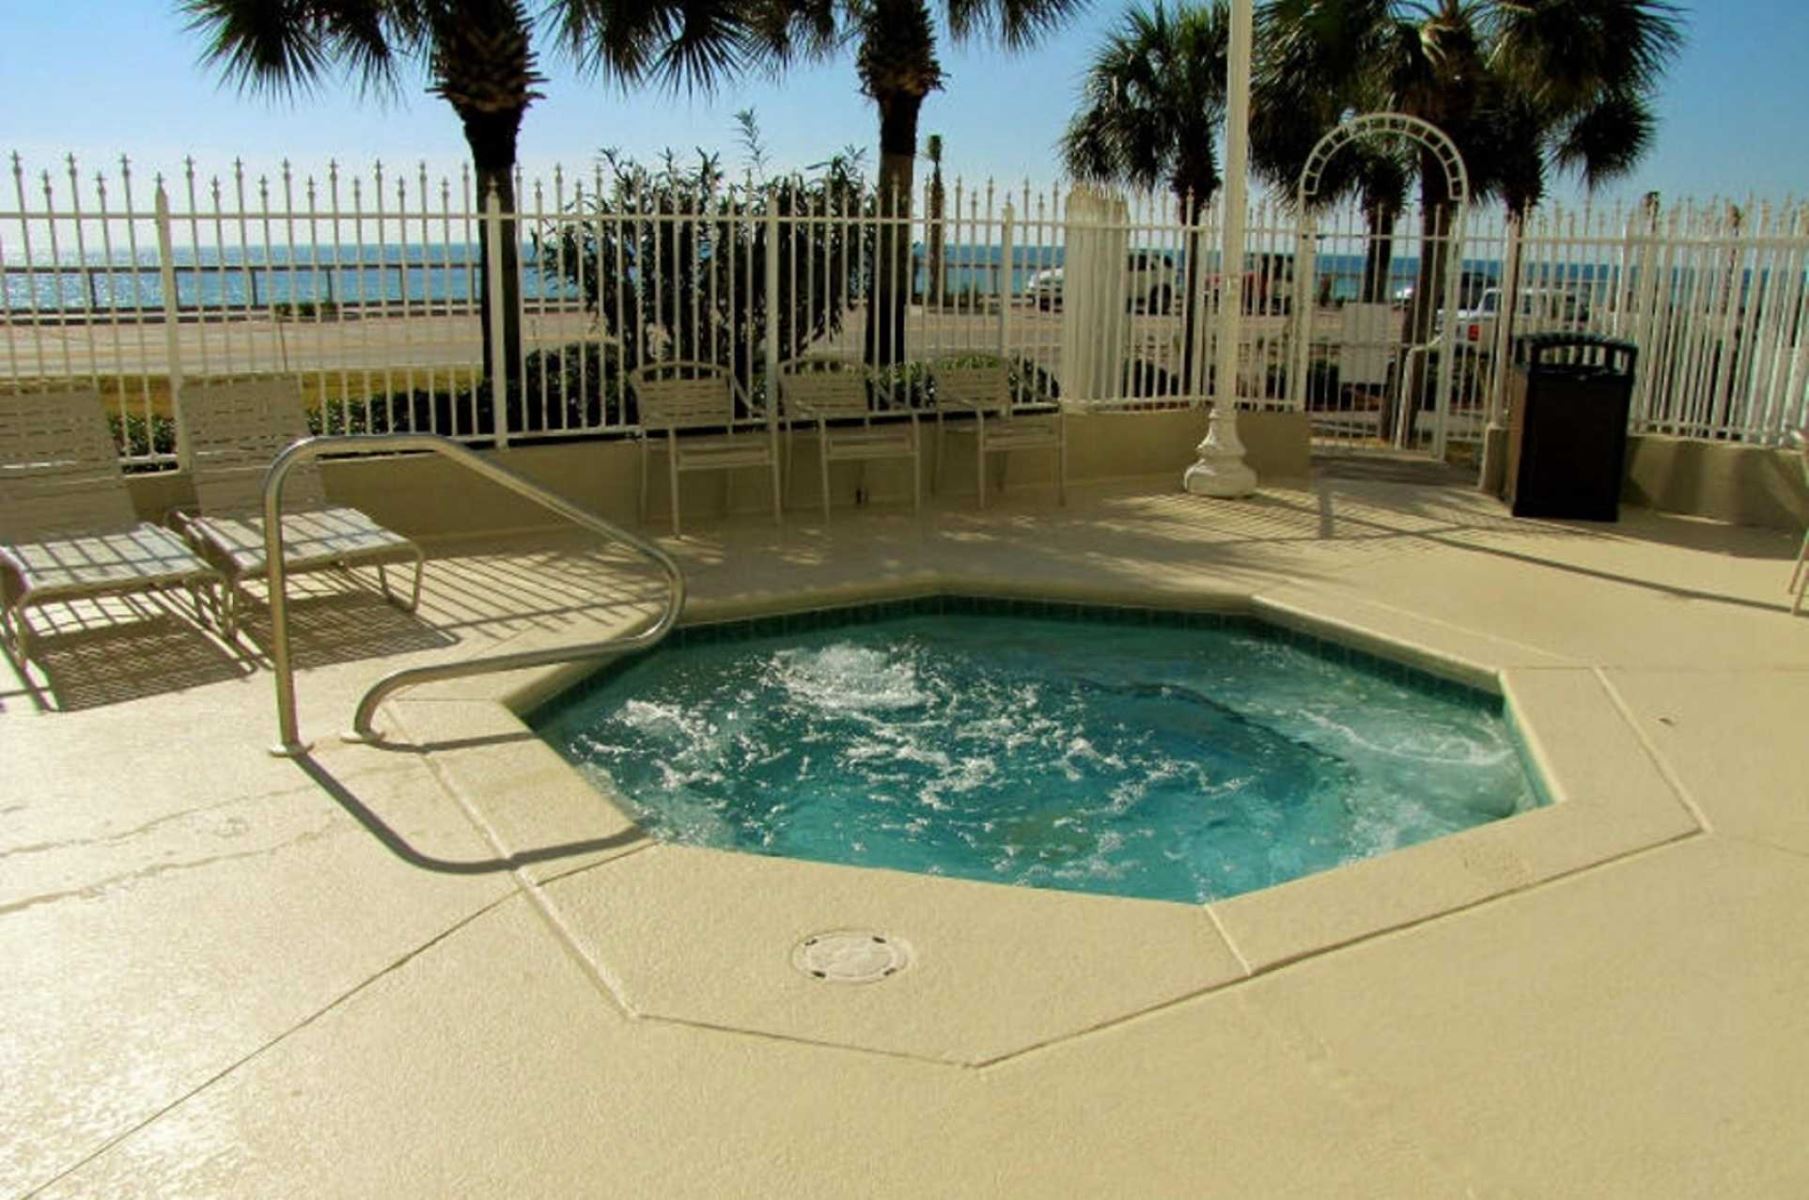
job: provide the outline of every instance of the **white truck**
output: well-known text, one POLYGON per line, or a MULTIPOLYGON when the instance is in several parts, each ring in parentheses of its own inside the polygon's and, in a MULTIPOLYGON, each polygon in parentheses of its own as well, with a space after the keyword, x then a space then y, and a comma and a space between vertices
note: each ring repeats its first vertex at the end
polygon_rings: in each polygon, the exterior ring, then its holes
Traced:
MULTIPOLYGON (((1512 329, 1513 336, 1556 330, 1582 330, 1589 317, 1588 295, 1579 289, 1534 287, 1519 289, 1512 329)), ((1457 344, 1485 353, 1493 349, 1503 299, 1500 287, 1490 287, 1483 290, 1475 308, 1461 310, 1456 314, 1455 335, 1457 344)))
MULTIPOLYGON (((1130 250, 1126 257, 1125 281, 1127 310, 1154 313, 1168 313, 1183 287, 1174 254, 1165 251, 1147 250, 1130 250)), ((1030 301, 1043 310, 1061 309, 1064 274, 1063 267, 1054 267, 1035 272, 1027 281, 1025 290, 1030 301)))

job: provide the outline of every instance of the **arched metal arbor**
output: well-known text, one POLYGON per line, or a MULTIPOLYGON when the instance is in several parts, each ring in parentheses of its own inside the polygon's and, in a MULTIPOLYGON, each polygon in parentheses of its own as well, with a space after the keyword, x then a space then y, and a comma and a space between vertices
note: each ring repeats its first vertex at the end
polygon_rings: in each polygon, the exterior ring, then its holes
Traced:
MULTIPOLYGON (((1448 315, 1457 312, 1462 259, 1462 236, 1470 194, 1467 171, 1460 152, 1447 134, 1427 121, 1401 113, 1375 113, 1353 117, 1326 133, 1314 146, 1299 177, 1295 204, 1299 226, 1294 269, 1295 286, 1293 339, 1294 355, 1289 388, 1293 404, 1304 411, 1306 404, 1315 293, 1316 219, 1314 209, 1324 169, 1340 150, 1359 139, 1406 138, 1433 154, 1441 165, 1452 204, 1450 222, 1443 234, 1447 244, 1442 307, 1448 315)), ((1438 458, 1444 455, 1454 369, 1455 354, 1440 353, 1436 387, 1436 407, 1432 451, 1438 458)), ((1396 444, 1405 439, 1404 403, 1397 413, 1396 444)), ((1427 346, 1412 349, 1427 350, 1439 341, 1436 335, 1427 346)))

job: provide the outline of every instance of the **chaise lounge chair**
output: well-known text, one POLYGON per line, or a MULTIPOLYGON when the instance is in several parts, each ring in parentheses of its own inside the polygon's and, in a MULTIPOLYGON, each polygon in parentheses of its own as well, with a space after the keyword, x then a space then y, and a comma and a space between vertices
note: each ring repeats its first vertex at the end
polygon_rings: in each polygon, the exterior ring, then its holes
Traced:
MULTIPOLYGON (((290 377, 198 385, 184 389, 182 410, 183 432, 191 452, 197 513, 175 513, 175 522, 195 547, 228 579, 228 626, 236 624, 237 606, 246 599, 243 582, 266 571, 262 494, 264 477, 274 458, 289 445, 309 435, 298 381, 290 377)), ((402 608, 416 609, 421 595, 424 555, 416 543, 382 526, 358 509, 329 504, 317 464, 301 464, 286 476, 283 500, 284 566, 291 573, 374 564, 384 596, 400 604, 390 590, 385 565, 396 562, 414 563, 412 594, 402 608)))
POLYGON ((32 648, 26 610, 49 603, 184 586, 202 617, 204 594, 218 618, 226 615, 220 601, 220 574, 169 530, 139 521, 126 485, 100 396, 92 390, 0 395, 0 637, 22 670, 32 648))

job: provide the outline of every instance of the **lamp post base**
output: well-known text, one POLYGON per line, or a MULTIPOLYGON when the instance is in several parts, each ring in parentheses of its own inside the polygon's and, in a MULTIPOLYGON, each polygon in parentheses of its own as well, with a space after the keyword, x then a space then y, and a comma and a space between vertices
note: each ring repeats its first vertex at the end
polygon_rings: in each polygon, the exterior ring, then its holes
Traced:
POLYGON ((1256 490, 1258 481, 1254 472, 1243 460, 1244 448, 1237 434, 1235 408, 1229 408, 1221 415, 1220 406, 1214 405, 1207 433, 1197 448, 1198 461, 1186 469, 1183 480, 1184 489, 1191 494, 1219 498, 1236 498, 1250 495, 1256 490))

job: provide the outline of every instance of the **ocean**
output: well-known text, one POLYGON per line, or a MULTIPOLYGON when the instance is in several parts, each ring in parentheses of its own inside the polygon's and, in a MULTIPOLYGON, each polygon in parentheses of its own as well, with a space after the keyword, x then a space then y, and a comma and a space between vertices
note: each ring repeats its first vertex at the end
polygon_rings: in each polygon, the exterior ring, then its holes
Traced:
MULTIPOLYGON (((298 245, 294 247, 177 248, 172 257, 177 306, 183 311, 241 312, 283 305, 328 304, 347 309, 377 305, 463 308, 478 297, 479 252, 473 243, 389 244, 373 245, 298 245)), ((157 311, 164 306, 162 277, 154 248, 141 248, 136 258, 89 256, 87 261, 27 266, 11 257, 0 268, 4 281, 2 315, 11 320, 29 320, 35 315, 157 311)), ((950 245, 943 252, 944 287, 952 294, 999 295, 1004 287, 1021 296, 1036 272, 1064 264, 1061 246, 1014 245, 1008 270, 1001 245, 950 245)), ((1337 302, 1357 299, 1363 267, 1362 256, 1326 254, 1315 259, 1321 297, 1337 302)), ((529 302, 578 299, 572 284, 528 267, 523 272, 523 294, 529 302)), ((1392 297, 1415 281, 1418 259, 1399 256, 1392 262, 1388 292, 1392 297)), ((1608 264, 1571 263, 1561 277, 1587 283, 1610 270, 1608 264)), ((914 246, 914 292, 925 292, 928 282, 924 246, 914 246)), ((1499 280, 1499 261, 1466 260, 1464 270, 1499 280)), ((1167 251, 1178 275, 1184 255, 1167 251)))

